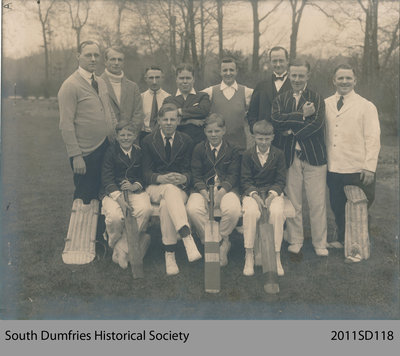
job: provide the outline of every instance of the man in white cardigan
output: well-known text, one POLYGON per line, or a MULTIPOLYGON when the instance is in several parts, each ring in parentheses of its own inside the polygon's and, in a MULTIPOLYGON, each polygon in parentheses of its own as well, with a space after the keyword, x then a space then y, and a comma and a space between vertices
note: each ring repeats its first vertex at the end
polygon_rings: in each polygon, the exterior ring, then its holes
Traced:
POLYGON ((347 199, 343 189, 345 185, 354 185, 360 187, 368 200, 368 207, 372 204, 375 194, 375 175, 380 147, 380 128, 377 110, 374 104, 357 94, 354 90, 356 83, 356 77, 354 69, 350 65, 342 64, 335 69, 333 83, 336 88, 336 93, 325 100, 326 112, 326 142, 328 166, 327 181, 330 194, 330 202, 337 226, 337 241, 330 243, 328 247, 343 248, 345 229, 345 207, 347 199))

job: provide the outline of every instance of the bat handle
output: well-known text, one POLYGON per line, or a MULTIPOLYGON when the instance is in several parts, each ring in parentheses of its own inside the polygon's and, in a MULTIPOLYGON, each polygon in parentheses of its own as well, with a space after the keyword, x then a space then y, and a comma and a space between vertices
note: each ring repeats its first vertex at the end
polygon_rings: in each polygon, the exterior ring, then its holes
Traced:
POLYGON ((212 221, 213 221, 214 217, 214 185, 212 184, 213 185, 209 185, 209 220, 212 221))
MULTIPOLYGON (((128 190, 123 190, 124 199, 127 204, 129 205, 128 190)), ((126 208, 126 216, 128 216, 129 212, 128 208, 127 210, 126 208)))

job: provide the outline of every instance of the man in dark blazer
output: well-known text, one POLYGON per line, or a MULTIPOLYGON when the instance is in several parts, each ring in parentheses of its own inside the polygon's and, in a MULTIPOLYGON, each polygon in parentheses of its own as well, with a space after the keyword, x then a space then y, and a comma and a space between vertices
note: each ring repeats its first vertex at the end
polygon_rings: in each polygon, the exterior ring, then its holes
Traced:
MULTIPOLYGON (((278 46, 272 48, 269 53, 269 58, 273 73, 265 80, 258 83, 252 95, 247 115, 249 125, 251 132, 255 122, 262 120, 266 120, 271 122, 271 116, 272 102, 276 96, 292 88, 287 74, 288 64, 288 53, 285 48, 278 46)), ((283 149, 283 139, 280 133, 276 132, 272 145, 279 148, 283 149)))
POLYGON ((130 121, 136 126, 142 129, 144 117, 142 101, 139 89, 136 83, 127 79, 123 71, 124 63, 124 55, 119 48, 111 47, 106 50, 105 55, 105 64, 106 68, 101 77, 103 78, 106 83, 110 99, 110 104, 118 122, 123 121, 130 121))
POLYGON ((273 101, 272 113, 271 118, 275 131, 280 133, 284 138, 284 148, 286 164, 288 170, 287 177, 286 192, 296 211, 296 217, 287 219, 287 225, 290 245, 288 250, 293 253, 299 253, 304 241, 302 218, 302 192, 304 183, 306 195, 310 211, 310 217, 312 241, 317 256, 327 256, 329 252, 326 248, 327 242, 326 196, 326 175, 327 171, 326 150, 324 138, 325 122, 325 107, 323 97, 308 88, 307 84, 310 74, 310 65, 306 60, 298 59, 289 64, 289 77, 292 89, 281 94, 273 101))
POLYGON ((191 174, 190 175, 191 156, 193 148, 193 142, 189 136, 176 130, 180 120, 177 107, 173 104, 163 104, 158 113, 158 122, 159 128, 144 138, 142 143, 143 155, 143 169, 145 184, 149 185, 146 189, 151 201, 160 205, 160 221, 163 243, 165 247, 166 273, 170 275, 178 274, 179 270, 175 258, 175 253, 178 235, 182 238, 188 257, 189 262, 202 258, 192 237, 185 207, 187 196, 186 192, 190 184, 191 174))

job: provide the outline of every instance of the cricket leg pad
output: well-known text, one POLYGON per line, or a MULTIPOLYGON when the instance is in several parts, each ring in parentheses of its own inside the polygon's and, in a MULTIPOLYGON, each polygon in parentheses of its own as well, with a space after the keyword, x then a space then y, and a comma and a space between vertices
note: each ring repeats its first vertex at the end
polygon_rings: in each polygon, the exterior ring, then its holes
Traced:
POLYGON ((356 186, 349 185, 344 187, 344 190, 347 200, 345 208, 345 244, 344 248, 345 258, 349 260, 349 262, 357 262, 363 259, 368 259, 370 255, 370 244, 368 230, 368 201, 366 196, 362 189, 356 186))
POLYGON ((95 257, 95 251, 96 231, 99 212, 99 201, 94 199, 88 204, 83 204, 82 199, 76 199, 73 203, 70 221, 64 250, 62 254, 63 262, 67 264, 78 264, 78 265, 90 263, 95 257))

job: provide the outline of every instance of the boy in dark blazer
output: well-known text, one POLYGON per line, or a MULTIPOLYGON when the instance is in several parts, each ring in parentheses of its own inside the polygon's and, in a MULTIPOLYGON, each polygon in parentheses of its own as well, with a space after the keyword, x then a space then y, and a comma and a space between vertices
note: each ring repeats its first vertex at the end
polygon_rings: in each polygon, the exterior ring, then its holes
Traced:
POLYGON ((240 201, 238 196, 240 163, 240 157, 238 149, 223 139, 223 137, 226 131, 224 119, 218 114, 213 113, 206 119, 204 130, 207 140, 196 145, 193 152, 191 167, 194 187, 194 191, 190 196, 187 205, 187 212, 196 229, 200 236, 201 241, 204 243, 205 235, 205 225, 208 218, 208 213, 209 191, 208 186, 212 180, 215 186, 214 191, 215 196, 214 207, 221 209, 221 218, 219 229, 222 243, 220 249, 220 265, 225 266, 228 262, 227 255, 230 248, 229 236, 237 224, 241 211, 240 201))
MULTIPOLYGON (((102 212, 105 216, 106 229, 109 239, 109 245, 114 249, 112 258, 114 262, 119 264, 123 268, 127 268, 128 262, 128 246, 126 236, 122 234, 124 225, 124 218, 127 208, 137 220, 139 231, 142 231, 152 213, 152 209, 148 195, 143 188, 144 185, 142 177, 142 153, 140 147, 133 144, 141 128, 129 121, 120 121, 116 128, 116 141, 108 147, 103 160, 101 177, 102 185, 101 193, 102 201, 102 212), (128 202, 125 201, 122 191, 128 191, 128 202)), ((148 247, 150 239, 147 234, 143 234, 141 244, 143 255, 148 247)))
POLYGON ((180 120, 177 106, 170 103, 162 106, 158 113, 158 122, 159 128, 144 138, 142 145, 144 158, 143 165, 145 182, 148 186, 146 190, 152 202, 160 205, 160 222, 163 242, 165 249, 166 273, 170 275, 178 274, 179 270, 175 258, 175 252, 178 237, 182 238, 187 254, 189 263, 202 258, 191 235, 185 205, 187 198, 187 191, 191 180, 190 166, 193 142, 189 136, 176 130, 180 120))
POLYGON ((255 123, 253 127, 253 133, 255 141, 255 146, 244 153, 242 159, 240 181, 241 189, 243 196, 243 220, 245 256, 245 263, 243 274, 247 276, 254 275, 254 246, 257 233, 257 223, 261 216, 262 207, 267 207, 269 214, 269 223, 273 225, 278 276, 284 276, 284 271, 281 264, 280 256, 280 252, 283 235, 283 225, 285 221, 283 190, 285 186, 286 176, 285 159, 283 151, 271 145, 274 138, 273 128, 271 124, 264 120, 255 123))

